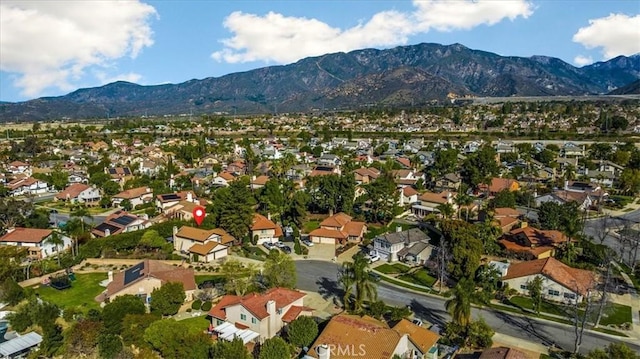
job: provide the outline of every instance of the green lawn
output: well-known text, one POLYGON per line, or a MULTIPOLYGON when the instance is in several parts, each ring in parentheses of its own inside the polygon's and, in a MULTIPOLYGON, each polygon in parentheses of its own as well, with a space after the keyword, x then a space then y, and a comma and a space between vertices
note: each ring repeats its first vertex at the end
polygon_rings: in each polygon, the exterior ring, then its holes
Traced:
POLYGON ((395 263, 393 264, 383 264, 379 266, 376 267, 375 270, 385 274, 395 274, 406 273, 410 269, 409 267, 399 263, 395 263))
POLYGON ((213 281, 216 283, 224 281, 224 276, 219 274, 215 275, 211 274, 212 275, 195 275, 195 280, 198 285, 206 281, 213 281))
MULTIPOLYGON (((566 312, 564 311, 562 307, 556 304, 543 300, 541 305, 540 312, 545 313, 562 316, 566 316, 566 312)), ((533 304, 531 298, 527 297, 519 296, 515 296, 510 299, 510 302, 514 305, 526 309, 533 310, 533 304)))
POLYGON ((605 308, 603 317, 600 322, 601 325, 619 325, 632 322, 632 307, 615 303, 612 303, 605 308))
POLYGON ((207 330, 211 322, 206 315, 202 316, 194 317, 182 320, 179 322, 186 324, 191 332, 196 333, 200 333, 207 330))
POLYGON ((311 220, 302 224, 303 230, 303 232, 307 234, 316 229, 320 227, 320 221, 315 220, 311 220))
POLYGON ((72 287, 64 290, 59 290, 46 286, 41 286, 34 289, 43 300, 51 302, 63 308, 78 306, 89 308, 99 308, 99 303, 93 299, 106 289, 98 284, 102 281, 108 278, 106 273, 94 273, 76 274, 76 280, 72 282, 72 287))
POLYGON ((381 275, 381 280, 397 285, 401 287, 421 292, 428 293, 438 294, 438 293, 425 288, 417 287, 406 282, 393 279, 388 277, 382 276, 381 275))
POLYGON ((415 284, 424 286, 431 287, 436 283, 436 279, 429 275, 426 269, 421 269, 417 271, 410 274, 405 274, 398 277, 399 279, 415 284))

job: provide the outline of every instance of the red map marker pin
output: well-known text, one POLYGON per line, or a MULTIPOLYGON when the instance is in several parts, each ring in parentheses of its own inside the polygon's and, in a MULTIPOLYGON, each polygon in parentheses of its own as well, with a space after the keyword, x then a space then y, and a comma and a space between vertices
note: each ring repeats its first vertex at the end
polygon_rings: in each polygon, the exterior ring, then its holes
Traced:
POLYGON ((193 216, 196 223, 199 226, 202 222, 205 217, 205 209, 202 207, 196 207, 193 211, 193 216))

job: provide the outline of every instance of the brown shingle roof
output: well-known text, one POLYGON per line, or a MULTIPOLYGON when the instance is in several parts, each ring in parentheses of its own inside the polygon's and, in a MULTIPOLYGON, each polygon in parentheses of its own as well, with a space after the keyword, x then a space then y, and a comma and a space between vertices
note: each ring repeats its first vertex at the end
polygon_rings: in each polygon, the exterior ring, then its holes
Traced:
POLYGON ((253 231, 257 230, 276 229, 277 225, 272 221, 266 217, 262 215, 256 213, 254 215, 251 230, 253 231))
POLYGON ((456 193, 448 191, 444 191, 439 193, 426 192, 422 194, 419 198, 420 201, 443 204, 447 203, 449 197, 454 198, 456 195, 456 193))
POLYGON ((189 252, 204 256, 210 253, 215 249, 216 251, 221 250, 223 250, 224 245, 221 244, 214 241, 210 241, 204 244, 195 244, 189 248, 189 252))
POLYGON ((515 209, 506 207, 499 207, 501 208, 496 208, 494 209, 494 213, 495 217, 517 217, 521 215, 520 212, 515 209))
POLYGON ((350 221, 352 222, 348 222, 343 228, 343 231, 347 233, 349 236, 353 236, 357 237, 361 235, 362 235, 365 226, 365 222, 360 222, 350 221))
POLYGON ((334 349, 331 353, 331 359, 348 359, 352 358, 354 349, 358 354, 361 347, 366 349, 365 357, 369 359, 388 359, 392 357, 397 346, 402 336, 399 332, 390 328, 385 324, 371 317, 367 316, 362 317, 355 315, 350 315, 340 314, 333 317, 311 347, 308 353, 308 355, 314 358, 319 358, 316 349, 319 345, 326 344, 331 348, 353 348, 353 351, 339 351, 334 349))
POLYGON ((255 178, 255 179, 251 181, 251 184, 258 185, 265 185, 266 183, 269 179, 269 177, 265 175, 262 175, 255 178))
POLYGON ((177 236, 189 239, 200 242, 203 242, 213 235, 218 233, 214 232, 214 230, 206 230, 192 227, 188 226, 182 226, 175 235, 177 236))
POLYGON ((49 229, 45 229, 27 228, 18 227, 13 230, 0 237, 0 242, 10 242, 33 243, 40 243, 53 232, 49 229))
POLYGON ((548 244, 556 245, 561 244, 567 242, 568 237, 561 232, 557 230, 542 230, 532 227, 527 227, 523 228, 519 228, 511 231, 510 233, 512 236, 525 235, 529 241, 535 245, 550 245, 548 244))
POLYGON ((60 200, 72 199, 76 198, 79 194, 89 188, 90 188, 88 185, 80 183, 76 183, 69 186, 64 190, 57 194, 55 197, 60 200))
POLYGON ((440 338, 440 336, 433 332, 417 325, 405 319, 402 319, 392 328, 402 334, 407 334, 412 342, 420 349, 423 354, 426 354, 430 348, 434 346, 440 338))
POLYGON ((148 187, 136 187, 138 188, 134 188, 123 191, 113 196, 115 198, 131 199, 139 197, 147 193, 148 193, 152 196, 152 190, 148 187))
POLYGON ((504 280, 538 274, 543 275, 551 279, 569 289, 577 292, 581 294, 585 294, 587 290, 593 288, 595 281, 595 276, 591 271, 574 268, 568 266, 552 257, 535 260, 518 263, 514 263, 509 266, 507 273, 503 278, 504 280))
POLYGON ((112 282, 107 285, 107 292, 110 296, 116 294, 125 288, 132 285, 145 278, 153 277, 159 279, 162 284, 169 282, 178 282, 182 283, 185 291, 194 290, 197 288, 194 275, 194 270, 180 267, 177 267, 154 260, 147 260, 149 259, 143 261, 143 267, 140 272, 142 274, 137 279, 125 284, 125 271, 122 271, 115 274, 112 282))

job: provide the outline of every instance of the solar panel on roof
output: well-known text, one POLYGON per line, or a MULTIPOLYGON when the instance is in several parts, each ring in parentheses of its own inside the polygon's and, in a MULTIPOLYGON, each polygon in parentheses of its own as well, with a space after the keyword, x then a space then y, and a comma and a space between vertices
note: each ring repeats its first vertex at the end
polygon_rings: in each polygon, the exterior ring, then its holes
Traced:
POLYGON ((111 233, 112 234, 118 230, 121 229, 113 225, 106 223, 101 223, 101 224, 95 227, 95 229, 104 233, 108 229, 111 233))
POLYGON ((109 173, 112 174, 117 174, 117 172, 115 168, 109 168, 109 173))
POLYGON ((131 175, 131 172, 129 168, 123 168, 123 171, 125 175, 131 175))
POLYGON ((126 226, 136 220, 136 218, 128 216, 124 216, 116 218, 115 218, 110 221, 113 222, 123 226, 126 226))
POLYGON ((164 194, 166 195, 162 195, 162 199, 165 200, 179 200, 180 198, 181 197, 176 194, 164 194))
POLYGON ((142 272, 144 269, 144 262, 142 262, 124 271, 124 284, 125 286, 134 281, 138 279, 142 276, 142 272))

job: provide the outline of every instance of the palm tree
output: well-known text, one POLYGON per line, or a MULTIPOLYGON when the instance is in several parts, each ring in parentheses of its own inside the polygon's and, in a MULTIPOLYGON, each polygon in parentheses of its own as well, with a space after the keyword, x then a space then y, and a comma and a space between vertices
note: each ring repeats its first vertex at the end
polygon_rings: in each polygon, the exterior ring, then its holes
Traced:
POLYGON ((353 267, 352 265, 356 289, 355 307, 358 311, 362 310, 364 301, 373 302, 377 300, 377 288, 370 275, 369 270, 369 260, 361 252, 354 257, 353 267))
POLYGON ((347 311, 350 309, 351 298, 355 281, 353 274, 353 262, 345 262, 339 270, 338 276, 338 280, 341 285, 344 292, 343 298, 343 302, 344 310, 347 311))
MULTIPOLYGON (((472 204, 473 202, 473 198, 466 193, 466 186, 461 185, 459 189, 459 191, 455 198, 455 202, 458 206, 458 218, 460 219, 461 210, 462 206, 467 206, 472 204)), ((469 208, 467 208, 465 212, 466 212, 466 219, 468 223, 469 217, 469 208)))
POLYGON ((61 258, 60 248, 64 243, 64 241, 60 235, 57 231, 53 231, 52 234, 44 241, 47 243, 55 246, 56 247, 57 259, 59 268, 61 264, 61 258))
POLYGON ((70 213, 71 217, 75 217, 80 219, 82 224, 82 230, 84 233, 84 224, 85 224, 84 220, 85 216, 87 218, 93 219, 93 217, 86 206, 79 206, 72 212, 70 213))
POLYGON ((444 203, 437 206, 436 209, 442 214, 443 218, 452 218, 455 213, 455 211, 451 203, 444 203))
POLYGON ((471 323, 471 297, 473 290, 473 283, 468 279, 465 278, 460 280, 452 290, 452 298, 448 300, 445 304, 446 309, 452 317, 452 321, 456 324, 464 328, 465 328, 471 323))

